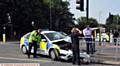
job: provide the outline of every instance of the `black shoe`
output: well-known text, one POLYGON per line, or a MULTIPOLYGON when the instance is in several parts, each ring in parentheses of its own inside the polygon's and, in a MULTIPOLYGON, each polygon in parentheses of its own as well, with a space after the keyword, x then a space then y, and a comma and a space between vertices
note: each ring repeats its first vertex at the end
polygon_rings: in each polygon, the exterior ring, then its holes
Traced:
POLYGON ((30 56, 27 57, 30 59, 30 56))
POLYGON ((77 63, 77 65, 81 65, 81 61, 77 63))
POLYGON ((94 50, 95 53, 97 50, 94 50))
POLYGON ((38 56, 34 56, 33 58, 38 58, 38 56))
POLYGON ((80 65, 82 64, 77 64, 80 65))
POLYGON ((75 62, 71 63, 74 65, 75 65, 75 62))

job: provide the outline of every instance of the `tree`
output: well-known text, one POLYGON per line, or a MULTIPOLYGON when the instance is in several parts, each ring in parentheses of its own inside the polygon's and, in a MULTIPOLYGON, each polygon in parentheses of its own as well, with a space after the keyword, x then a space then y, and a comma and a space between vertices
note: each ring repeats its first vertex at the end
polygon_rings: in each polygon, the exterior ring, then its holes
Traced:
POLYGON ((110 13, 109 14, 109 15, 107 19, 106 20, 106 25, 108 30, 117 30, 115 29, 120 30, 119 26, 120 28, 120 16, 118 15, 114 15, 110 13))
POLYGON ((98 24, 97 20, 93 18, 89 18, 87 23, 87 18, 85 17, 80 17, 82 18, 78 18, 77 21, 79 23, 78 27, 79 25, 79 28, 83 29, 87 26, 85 25, 90 25, 90 27, 97 27, 98 25, 98 24))
POLYGON ((51 19, 52 25, 53 28, 51 29, 61 31, 65 30, 69 30, 67 29, 71 27, 71 25, 73 25, 72 19, 74 18, 72 16, 74 15, 70 13, 69 10, 68 5, 70 4, 68 2, 64 2, 61 0, 44 0, 45 3, 47 3, 51 11, 51 16, 50 16, 52 20, 51 19), (63 27, 63 25, 64 25, 64 26, 63 27), (62 29, 61 30, 61 28, 62 28, 62 29))
MULTIPOLYGON (((52 30, 65 31, 67 32, 69 28, 73 25, 72 19, 73 13, 72 15, 69 11, 68 5, 70 4, 68 2, 64 2, 61 0, 1 0, 0 3, 0 13, 3 15, 0 15, 1 22, 0 23, 3 25, 7 23, 8 23, 7 16, 6 14, 9 13, 11 17, 11 23, 13 27, 13 31, 16 31, 18 36, 20 36, 20 37, 24 34, 32 30, 33 28, 32 26, 36 27, 45 28, 49 29, 50 25, 50 19, 52 22, 52 30), (31 25, 32 21, 34 21, 34 25, 31 25), (49 18, 52 17, 52 19, 49 18), (50 15, 51 12, 51 17, 50 15)), ((6 31, 10 31, 9 29, 6 31)), ((6 27, 8 27, 7 25, 6 27)))

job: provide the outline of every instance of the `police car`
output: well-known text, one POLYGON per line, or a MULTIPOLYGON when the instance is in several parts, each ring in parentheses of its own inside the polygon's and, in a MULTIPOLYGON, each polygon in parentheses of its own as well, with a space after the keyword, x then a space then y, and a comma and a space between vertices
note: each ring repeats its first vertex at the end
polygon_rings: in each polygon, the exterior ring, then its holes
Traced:
MULTIPOLYGON (((60 32, 54 31, 42 31, 41 33, 41 37, 42 39, 40 43, 38 45, 37 54, 40 54, 49 56, 54 60, 59 59, 70 60, 68 59, 72 58, 71 44, 71 40, 70 37, 64 35, 60 32)), ((22 38, 21 36, 20 42, 20 46, 21 50, 24 54, 27 54, 28 50, 28 43, 29 45, 28 39, 30 35, 30 33, 25 34, 22 38)), ((83 58, 87 58, 88 60, 89 57, 90 56, 84 53, 80 53, 83 58)), ((34 50, 32 48, 31 52, 33 53, 34 50)))

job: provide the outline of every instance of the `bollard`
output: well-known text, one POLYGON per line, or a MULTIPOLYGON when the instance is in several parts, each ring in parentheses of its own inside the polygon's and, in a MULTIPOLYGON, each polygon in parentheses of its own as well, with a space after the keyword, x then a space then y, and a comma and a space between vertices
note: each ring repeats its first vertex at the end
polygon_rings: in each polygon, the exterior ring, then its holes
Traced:
POLYGON ((106 48, 110 48, 110 46, 108 45, 106 45, 106 48))
POLYGON ((6 43, 6 36, 7 35, 3 34, 3 43, 6 43))
POLYGON ((103 47, 100 45, 97 47, 101 49, 103 47))

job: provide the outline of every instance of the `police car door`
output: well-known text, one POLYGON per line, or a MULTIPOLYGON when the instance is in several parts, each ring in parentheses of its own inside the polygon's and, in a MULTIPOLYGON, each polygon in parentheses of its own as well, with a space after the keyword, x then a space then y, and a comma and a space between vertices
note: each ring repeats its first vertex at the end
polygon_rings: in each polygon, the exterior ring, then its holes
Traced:
POLYGON ((39 48, 40 48, 40 54, 47 55, 47 42, 48 44, 46 37, 45 39, 44 35, 41 35, 41 40, 39 48))

